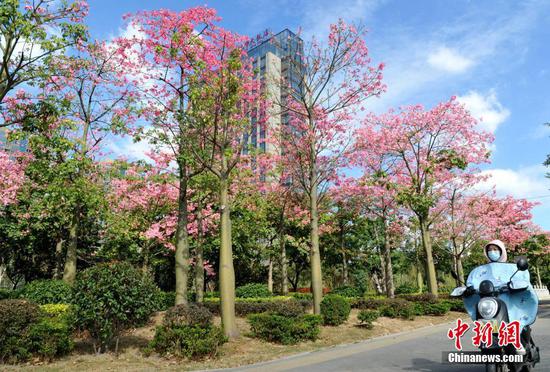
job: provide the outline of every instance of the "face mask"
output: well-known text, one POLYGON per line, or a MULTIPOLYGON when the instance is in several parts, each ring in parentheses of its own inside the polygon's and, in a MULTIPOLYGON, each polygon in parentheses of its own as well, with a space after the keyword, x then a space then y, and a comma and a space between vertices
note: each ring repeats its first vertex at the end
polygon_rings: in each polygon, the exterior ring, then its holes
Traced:
POLYGON ((501 256, 501 253, 498 251, 489 251, 488 254, 489 259, 494 262, 498 261, 501 256))

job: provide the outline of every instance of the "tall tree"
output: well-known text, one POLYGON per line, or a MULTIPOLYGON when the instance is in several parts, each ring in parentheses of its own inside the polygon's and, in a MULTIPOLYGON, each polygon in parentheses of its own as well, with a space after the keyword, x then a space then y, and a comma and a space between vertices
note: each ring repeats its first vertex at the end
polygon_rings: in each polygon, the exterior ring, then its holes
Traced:
POLYGON ((219 264, 221 308, 222 322, 225 334, 230 337, 235 337, 238 333, 235 320, 235 276, 233 262, 231 227, 231 199, 230 192, 233 172, 242 160, 242 155, 245 144, 244 139, 251 131, 253 119, 261 126, 264 110, 260 101, 259 83, 254 79, 253 70, 244 50, 245 38, 220 29, 213 36, 214 46, 217 53, 216 60, 207 70, 204 66, 198 66, 198 78, 193 84, 191 99, 191 114, 201 149, 194 150, 196 159, 217 178, 218 192, 218 206, 220 213, 220 260, 219 264))
POLYGON ((463 174, 469 164, 486 162, 489 156, 488 145, 492 139, 491 135, 477 130, 477 122, 463 106, 453 96, 449 101, 441 103, 427 111, 420 105, 407 107, 398 112, 391 110, 387 114, 377 115, 371 114, 366 117, 364 125, 373 126, 376 136, 374 140, 386 147, 384 151, 392 157, 399 172, 397 176, 398 184, 398 200, 415 214, 420 229, 422 246, 425 254, 429 292, 437 295, 437 281, 432 249, 431 225, 437 217, 434 208, 441 197, 442 187, 448 181, 463 174))
POLYGON ((353 114, 363 109, 362 104, 370 97, 379 95, 384 89, 381 81, 383 65, 371 66, 368 49, 364 39, 367 30, 360 26, 348 25, 341 20, 336 24, 331 25, 327 42, 323 46, 314 38, 303 49, 301 44, 292 47, 290 61, 292 81, 284 82, 284 88, 289 90, 288 98, 276 103, 288 117, 288 124, 281 126, 281 141, 280 148, 284 150, 283 165, 289 171, 290 179, 302 188, 307 201, 309 211, 311 280, 314 300, 314 313, 319 315, 323 284, 319 243, 319 204, 330 182, 334 180, 338 169, 341 165, 349 138, 349 128, 353 118, 353 114))
POLYGON ((167 153, 176 165, 174 172, 177 180, 178 194, 176 220, 175 244, 176 304, 187 303, 187 296, 190 266, 190 246, 188 233, 189 185, 193 178, 202 172, 202 167, 197 165, 188 149, 197 141, 191 137, 189 116, 188 118, 190 81, 194 76, 196 66, 213 66, 215 59, 212 54, 210 38, 215 27, 213 23, 219 20, 214 10, 204 7, 196 7, 179 12, 163 10, 143 11, 131 16, 129 26, 137 31, 135 35, 117 40, 120 53, 126 58, 135 86, 139 90, 143 117, 147 121, 135 134, 136 141, 145 138, 160 151, 167 153))

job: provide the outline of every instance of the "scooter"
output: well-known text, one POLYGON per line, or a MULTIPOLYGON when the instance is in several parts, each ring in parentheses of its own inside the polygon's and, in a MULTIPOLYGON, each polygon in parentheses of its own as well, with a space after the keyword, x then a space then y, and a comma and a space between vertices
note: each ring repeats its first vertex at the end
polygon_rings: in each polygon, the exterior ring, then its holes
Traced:
MULTIPOLYGON (((525 355, 522 363, 492 363, 486 364, 486 371, 495 372, 500 371, 521 372, 532 371, 536 363, 540 362, 540 353, 532 338, 530 325, 535 322, 538 309, 538 298, 531 285, 528 269, 528 263, 526 257, 520 257, 515 264, 510 263, 494 262, 480 266, 470 272, 465 286, 455 288, 451 293, 451 297, 462 297, 466 309, 472 320, 492 324, 493 340, 497 340, 500 322, 518 321, 520 325, 520 336, 521 342, 525 349, 525 355)), ((481 342, 480 349, 483 354, 496 354, 505 355, 518 354, 514 345, 499 346, 498 342, 494 342, 489 346, 481 342)))

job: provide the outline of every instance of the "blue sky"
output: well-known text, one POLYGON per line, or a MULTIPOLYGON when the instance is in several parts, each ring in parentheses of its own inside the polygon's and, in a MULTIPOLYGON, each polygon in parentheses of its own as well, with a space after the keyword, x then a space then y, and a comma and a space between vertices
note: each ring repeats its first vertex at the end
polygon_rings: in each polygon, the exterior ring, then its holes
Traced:
MULTIPOLYGON (((285 28, 296 30, 301 26, 305 37, 326 34, 327 26, 341 17, 348 21, 363 22, 370 30, 367 40, 374 62, 386 62, 385 82, 389 90, 379 99, 371 101, 371 110, 379 112, 393 106, 418 103, 430 106, 453 95, 458 96, 475 115, 483 118, 482 126, 496 134, 492 163, 483 170, 493 176, 489 182, 496 185, 498 193, 530 198, 542 203, 535 211, 535 221, 550 231, 550 179, 545 178, 546 169, 541 165, 550 149, 550 128, 543 126, 550 118, 550 1, 482 1, 456 0, 452 1, 316 0, 239 0, 233 1, 117 0, 89 0, 90 6, 89 24, 94 37, 107 39, 124 31, 121 15, 142 9, 165 8, 180 10, 195 5, 208 5, 217 9, 224 26, 238 32, 252 36, 268 28, 275 32, 285 28)), ((129 143, 117 144, 119 151, 137 154, 141 147, 129 143)))

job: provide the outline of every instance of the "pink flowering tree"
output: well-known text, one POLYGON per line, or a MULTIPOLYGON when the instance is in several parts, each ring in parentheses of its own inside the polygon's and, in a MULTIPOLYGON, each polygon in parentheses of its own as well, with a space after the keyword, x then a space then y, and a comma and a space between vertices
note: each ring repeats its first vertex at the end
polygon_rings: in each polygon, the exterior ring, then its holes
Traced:
POLYGON ((192 92, 190 100, 194 131, 199 148, 191 148, 197 161, 216 178, 217 203, 220 213, 220 289, 222 322, 225 334, 231 338, 238 334, 235 320, 234 304, 235 300, 235 276, 233 264, 233 257, 230 213, 231 209, 231 187, 235 171, 242 162, 245 143, 244 139, 251 134, 253 120, 262 125, 264 109, 258 81, 254 79, 253 69, 244 49, 247 38, 217 28, 211 38, 215 58, 210 65, 196 65, 197 78, 192 84, 192 92))
MULTIPOLYGON (((172 255, 175 248, 174 239, 177 226, 177 209, 178 191, 176 179, 165 160, 171 158, 162 155, 150 153, 150 157, 154 160, 154 165, 132 164, 117 161, 110 167, 115 176, 109 183, 110 189, 108 196, 111 213, 106 229, 110 237, 108 241, 122 240, 123 244, 137 240, 139 245, 139 254, 144 272, 148 271, 152 254, 172 255), (164 248, 155 252, 151 250, 159 245, 164 248)), ((189 217, 187 229, 196 242, 197 250, 201 250, 204 236, 210 231, 214 229, 215 214, 207 200, 195 198, 197 190, 189 190, 194 203, 188 203, 188 213, 189 217)), ((201 303, 203 290, 205 271, 208 276, 214 275, 210 264, 203 259, 202 253, 198 254, 190 261, 195 268, 196 276, 197 301, 201 303)))
MULTIPOLYGON (((25 179, 24 170, 24 165, 6 151, 0 150, 0 210, 4 207, 17 201, 17 191, 22 186, 25 179)), ((1 141, 0 145, 3 145, 1 141)))
POLYGON ((189 113, 189 91, 191 81, 196 78, 196 66, 203 66, 207 69, 215 65, 214 44, 211 39, 217 35, 215 24, 219 19, 214 10, 206 7, 196 7, 179 12, 165 10, 143 11, 129 16, 129 26, 136 30, 136 35, 117 40, 119 54, 125 59, 127 70, 140 96, 142 120, 143 124, 133 133, 136 140, 146 139, 158 150, 168 155, 173 165, 172 170, 177 180, 178 195, 175 216, 175 246, 176 304, 187 303, 187 292, 189 276, 190 248, 188 227, 189 219, 189 189, 192 179, 202 172, 203 168, 195 162, 189 148, 196 145, 197 140, 191 137, 189 113))
POLYGON ((343 157, 350 139, 349 132, 355 114, 361 111, 366 100, 383 92, 382 75, 383 64, 371 65, 369 52, 364 39, 366 31, 364 28, 346 24, 341 20, 336 24, 331 25, 327 41, 322 45, 315 37, 305 46, 298 44, 295 50, 291 50, 290 65, 292 80, 283 82, 289 90, 288 99, 274 103, 280 107, 288 123, 281 126, 280 141, 279 148, 284 149, 283 166, 288 172, 291 180, 302 189, 309 210, 311 279, 314 301, 314 313, 319 315, 322 296, 322 283, 321 260, 319 248, 319 204, 330 183, 337 178, 337 171, 342 165, 343 157))
POLYGON ((0 26, 0 89, 0 128, 14 124, 12 116, 5 116, 5 105, 7 99, 17 100, 16 96, 10 96, 11 92, 19 86, 26 84, 34 85, 45 76, 49 74, 47 65, 48 59, 58 52, 72 46, 78 45, 86 36, 86 27, 81 23, 88 10, 87 1, 28 0, 24 1, 14 0, 3 0, 0 4, 1 21, 0 26))
POLYGON ((400 203, 408 208, 415 215, 420 229, 422 245, 426 259, 428 285, 430 293, 437 294, 436 274, 432 251, 431 226, 438 214, 433 211, 442 194, 442 185, 464 174, 469 165, 488 161, 489 150, 488 146, 492 139, 490 134, 478 131, 476 121, 464 107, 453 97, 449 101, 441 103, 426 111, 421 105, 406 107, 398 111, 390 110, 387 114, 377 115, 371 114, 366 117, 363 124, 371 133, 377 133, 377 140, 385 147, 384 152, 389 155, 398 171, 396 175, 397 197, 400 203))

